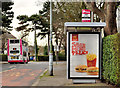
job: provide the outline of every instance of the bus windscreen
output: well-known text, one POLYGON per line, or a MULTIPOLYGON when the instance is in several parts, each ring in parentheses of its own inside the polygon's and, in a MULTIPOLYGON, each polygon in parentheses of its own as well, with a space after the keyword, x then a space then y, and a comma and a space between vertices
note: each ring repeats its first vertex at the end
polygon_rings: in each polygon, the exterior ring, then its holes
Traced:
POLYGON ((17 50, 15 51, 10 51, 10 53, 19 53, 19 51, 17 50))
POLYGON ((10 44, 17 43, 19 43, 19 40, 10 40, 10 44))

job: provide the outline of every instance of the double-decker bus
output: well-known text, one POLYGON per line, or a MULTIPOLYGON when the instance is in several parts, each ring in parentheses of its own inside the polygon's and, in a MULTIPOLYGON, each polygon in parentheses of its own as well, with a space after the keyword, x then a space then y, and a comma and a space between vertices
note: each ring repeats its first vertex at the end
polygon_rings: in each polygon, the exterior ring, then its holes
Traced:
POLYGON ((28 63, 29 59, 28 52, 28 46, 27 42, 26 42, 21 39, 8 39, 7 51, 8 57, 8 63, 11 63, 9 64, 17 62, 22 63, 28 63))

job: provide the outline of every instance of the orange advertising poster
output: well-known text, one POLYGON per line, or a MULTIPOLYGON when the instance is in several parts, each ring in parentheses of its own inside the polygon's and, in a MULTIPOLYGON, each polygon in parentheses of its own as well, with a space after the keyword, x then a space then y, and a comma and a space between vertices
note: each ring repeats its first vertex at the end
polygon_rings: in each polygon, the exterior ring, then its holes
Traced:
POLYGON ((72 34, 72 41, 78 41, 78 34, 72 34))

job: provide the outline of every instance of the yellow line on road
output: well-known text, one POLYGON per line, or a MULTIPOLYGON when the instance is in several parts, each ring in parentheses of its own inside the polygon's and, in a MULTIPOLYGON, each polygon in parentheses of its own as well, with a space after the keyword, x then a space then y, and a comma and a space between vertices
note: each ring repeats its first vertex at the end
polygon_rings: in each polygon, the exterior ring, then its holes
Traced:
POLYGON ((29 74, 33 76, 35 74, 29 74))

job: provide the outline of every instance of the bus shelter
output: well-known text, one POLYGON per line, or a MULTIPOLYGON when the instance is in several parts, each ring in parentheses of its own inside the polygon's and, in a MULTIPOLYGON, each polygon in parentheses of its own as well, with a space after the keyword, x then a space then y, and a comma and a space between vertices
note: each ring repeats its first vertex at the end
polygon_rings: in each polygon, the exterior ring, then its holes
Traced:
POLYGON ((67 78, 69 79, 73 79, 73 83, 95 83, 96 78, 97 79, 101 79, 101 53, 102 45, 101 47, 102 39, 102 27, 103 29, 106 25, 106 23, 102 22, 67 22, 64 24, 65 28, 65 33, 67 33, 67 78))

